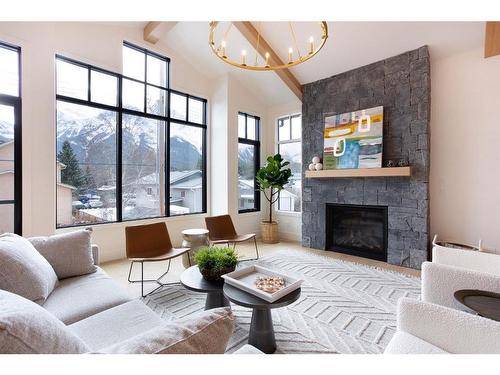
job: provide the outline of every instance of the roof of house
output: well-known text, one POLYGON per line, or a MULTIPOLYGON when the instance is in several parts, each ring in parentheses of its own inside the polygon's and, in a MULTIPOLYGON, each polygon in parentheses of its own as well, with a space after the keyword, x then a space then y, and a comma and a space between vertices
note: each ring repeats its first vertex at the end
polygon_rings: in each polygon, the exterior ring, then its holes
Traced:
POLYGON ((13 145, 14 143, 13 139, 12 141, 4 142, 5 143, 0 143, 0 148, 1 148, 5 147, 9 145, 13 145))

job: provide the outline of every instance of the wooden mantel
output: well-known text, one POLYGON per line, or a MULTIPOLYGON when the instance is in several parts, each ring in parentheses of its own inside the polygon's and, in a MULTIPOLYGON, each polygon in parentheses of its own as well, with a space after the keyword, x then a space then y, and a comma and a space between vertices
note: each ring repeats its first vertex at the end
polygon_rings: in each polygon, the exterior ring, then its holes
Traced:
POLYGON ((355 169, 324 170, 316 171, 305 171, 305 178, 341 178, 364 177, 394 177, 398 176, 407 177, 411 176, 411 167, 387 167, 385 168, 377 168, 355 169))

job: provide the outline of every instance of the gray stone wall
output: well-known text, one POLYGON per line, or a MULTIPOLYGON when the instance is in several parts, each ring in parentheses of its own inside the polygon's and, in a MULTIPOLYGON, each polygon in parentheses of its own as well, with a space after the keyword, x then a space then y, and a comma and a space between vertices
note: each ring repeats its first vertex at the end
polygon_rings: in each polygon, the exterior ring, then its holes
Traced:
POLYGON ((388 206, 388 263, 419 269, 422 262, 427 260, 429 243, 429 166, 430 68, 428 48, 424 47, 328 78, 304 85, 302 114, 303 124, 302 153, 304 170, 315 155, 322 157, 324 117, 331 114, 348 112, 383 105, 384 111, 383 165, 389 160, 407 159, 412 168, 412 177, 355 178, 337 179, 303 179, 302 241, 304 246, 320 249, 325 249, 325 221, 326 203, 337 203, 379 205, 388 206))

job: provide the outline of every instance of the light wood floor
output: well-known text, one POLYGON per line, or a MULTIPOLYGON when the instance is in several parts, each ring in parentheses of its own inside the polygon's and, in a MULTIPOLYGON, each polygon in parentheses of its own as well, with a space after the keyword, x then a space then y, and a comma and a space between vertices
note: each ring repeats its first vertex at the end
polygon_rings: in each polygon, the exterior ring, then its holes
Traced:
MULTIPOLYGON (((420 271, 388 264, 384 262, 328 251, 318 250, 302 247, 300 243, 292 242, 283 242, 276 244, 265 244, 258 242, 260 256, 262 257, 273 253, 280 250, 293 250, 305 253, 317 254, 343 260, 377 267, 402 273, 403 274, 413 276, 420 276, 420 271)), ((140 283, 132 284, 127 281, 130 262, 125 259, 104 263, 101 266, 110 276, 126 288, 131 295, 135 297, 140 297, 140 283)), ((181 258, 179 257, 172 260, 170 271, 162 280, 165 282, 172 282, 179 281, 180 275, 184 269, 181 258)), ((167 270, 167 262, 153 262, 151 263, 145 263, 145 278, 156 278, 167 270)), ((238 245, 237 250, 242 259, 255 257, 255 252, 253 243, 238 245)), ((140 274, 140 265, 136 264, 132 273, 132 278, 139 278, 140 274)), ((157 284, 147 283, 145 286, 145 292, 151 290, 157 284)))

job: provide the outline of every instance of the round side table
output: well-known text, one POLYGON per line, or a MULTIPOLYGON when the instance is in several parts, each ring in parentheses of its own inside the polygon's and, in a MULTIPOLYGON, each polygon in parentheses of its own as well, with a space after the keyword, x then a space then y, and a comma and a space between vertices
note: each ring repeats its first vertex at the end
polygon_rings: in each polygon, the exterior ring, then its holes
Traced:
POLYGON ((206 229, 188 229, 181 232, 183 237, 182 247, 190 248, 189 252, 183 254, 182 259, 183 265, 186 269, 195 264, 194 260, 194 256, 199 248, 209 245, 208 235, 209 231, 206 229))
POLYGON ((271 309, 283 307, 291 304, 299 299, 301 292, 300 288, 293 291, 275 302, 271 303, 228 284, 224 284, 223 288, 224 296, 230 301, 241 306, 253 309, 249 334, 248 344, 252 345, 267 354, 273 354, 276 350, 276 344, 271 312, 271 309))
POLYGON ((198 266, 195 265, 185 270, 181 275, 181 283, 186 289, 207 294, 205 306, 205 310, 221 307, 230 306, 228 299, 224 297, 223 290, 224 282, 211 282, 204 279, 199 270, 198 266))

